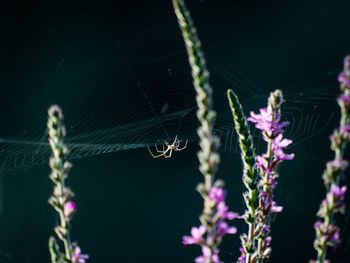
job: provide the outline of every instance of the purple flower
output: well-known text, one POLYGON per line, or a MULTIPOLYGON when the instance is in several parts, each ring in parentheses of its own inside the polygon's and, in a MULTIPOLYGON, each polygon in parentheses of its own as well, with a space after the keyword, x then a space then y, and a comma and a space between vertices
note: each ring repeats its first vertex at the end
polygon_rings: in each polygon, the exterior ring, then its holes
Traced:
POLYGON ((339 231, 337 231, 331 235, 331 240, 336 243, 339 241, 340 236, 339 231))
POLYGON ((338 185, 332 183, 330 191, 327 195, 328 202, 331 204, 333 204, 336 209, 340 209, 341 211, 344 207, 344 204, 345 196, 347 188, 346 186, 339 187, 338 185))
MULTIPOLYGON (((259 197, 263 199, 263 202, 265 209, 270 209, 268 210, 272 213, 277 213, 282 211, 283 209, 283 207, 281 206, 277 206, 276 202, 274 201, 269 193, 262 190, 260 191, 259 197)), ((264 228, 266 226, 269 230, 269 226, 266 225, 263 228, 262 230, 266 230, 264 228)))
POLYGON ((214 253, 212 257, 212 259, 213 263, 225 263, 219 259, 219 255, 216 253, 214 253))
POLYGON ((339 128, 340 133, 342 137, 346 140, 349 140, 350 138, 350 124, 346 124, 348 125, 341 125, 339 128))
POLYGON ((76 204, 72 201, 68 201, 64 206, 64 215, 68 218, 69 218, 75 213, 76 209, 76 204))
POLYGON ((282 149, 274 149, 274 153, 278 161, 285 160, 292 160, 294 157, 294 153, 290 154, 285 154, 282 149))
POLYGON ((205 263, 205 258, 202 254, 200 257, 199 255, 196 259, 195 257, 195 263, 205 263))
POLYGON ((286 147, 292 143, 292 140, 288 139, 283 139, 283 137, 282 133, 281 133, 277 135, 275 139, 273 139, 273 145, 275 149, 281 149, 286 147))
POLYGON ((237 228, 233 226, 231 227, 229 227, 227 223, 224 221, 219 221, 218 224, 218 228, 219 232, 225 234, 225 233, 230 234, 235 234, 237 232, 237 228))
POLYGON ((246 253, 244 249, 243 248, 239 248, 240 252, 241 252, 241 256, 238 258, 238 262, 241 263, 245 263, 246 259, 246 253))
POLYGON ((209 196, 209 198, 213 200, 218 203, 225 200, 226 195, 227 191, 222 188, 217 187, 213 186, 210 191, 209 196))
POLYGON ((350 86, 350 78, 343 72, 341 72, 338 76, 338 81, 341 83, 347 85, 345 86, 350 86))
POLYGON ((268 193, 266 191, 262 190, 261 189, 259 196, 260 197, 268 197, 268 193))
POLYGON ((275 201, 271 201, 271 205, 270 210, 272 213, 277 213, 282 211, 283 209, 283 207, 281 206, 277 206, 276 202, 275 201))
POLYGON ((333 246, 334 246, 339 243, 340 239, 339 228, 337 226, 330 224, 328 226, 327 232, 323 234, 326 239, 327 240, 334 244, 333 246))
MULTIPOLYGON (((341 132, 345 132, 350 133, 350 124, 348 124, 346 125, 340 126, 340 130, 341 132)), ((349 97, 350 99, 350 94, 349 97)))
MULTIPOLYGON (((209 257, 210 259, 211 252, 210 248, 206 246, 203 246, 202 249, 202 255, 198 257, 195 259, 195 263, 205 263, 207 258, 209 257)), ((216 249, 211 257, 213 263, 225 263, 221 261, 220 260, 218 255, 219 251, 220 250, 216 249)))
POLYGON ((263 156, 258 156, 260 155, 256 156, 256 165, 260 166, 263 170, 268 171, 269 169, 268 162, 265 158, 263 154, 263 156))
MULTIPOLYGON (((350 103, 350 94, 348 94, 342 93, 339 98, 340 101, 346 104, 350 103)), ((349 81, 348 79, 349 83, 348 86, 350 83, 350 79, 349 81)))
POLYGON ((336 158, 338 159, 335 159, 331 161, 327 162, 327 167, 332 170, 334 169, 335 170, 339 169, 344 170, 347 168, 348 164, 348 162, 347 161, 340 158, 336 158))
POLYGON ((294 158, 294 154, 288 154, 286 155, 283 151, 283 149, 292 143, 292 140, 288 139, 283 139, 283 135, 281 134, 282 133, 278 134, 276 138, 272 140, 273 146, 273 151, 276 156, 277 160, 290 160, 294 158))
POLYGON ((263 233, 266 233, 270 231, 270 226, 266 225, 265 224, 262 228, 263 233))
POLYGON ((334 184, 332 184, 331 188, 331 192, 338 198, 341 200, 344 200, 345 196, 345 195, 347 188, 346 186, 339 187, 338 185, 334 184))
POLYGON ((265 242, 266 246, 270 247, 272 239, 272 237, 271 236, 267 236, 265 240, 265 242))
POLYGON ((220 202, 217 206, 217 210, 219 214, 220 214, 222 218, 226 218, 230 220, 232 220, 236 218, 239 218, 239 214, 231 211, 228 211, 228 206, 224 203, 226 202, 220 202))
POLYGON ((268 184, 273 188, 275 188, 277 184, 276 180, 274 180, 274 179, 270 177, 268 180, 268 184))
POLYGON ((89 255, 87 254, 81 254, 81 248, 78 246, 76 246, 72 255, 72 262, 75 263, 85 263, 88 258, 89 260, 89 255))
POLYGON ((260 114, 255 114, 255 113, 251 111, 250 113, 250 117, 247 118, 247 120, 252 122, 255 123, 256 123, 256 128, 257 128, 264 131, 269 131, 274 130, 277 123, 276 122, 272 122, 273 118, 273 111, 271 106, 266 107, 268 108, 261 108, 260 110, 260 114))
POLYGON ((192 227, 191 231, 191 235, 193 236, 183 236, 183 244, 187 245, 192 244, 200 243, 204 234, 206 231, 206 229, 204 225, 202 225, 198 228, 196 227, 192 227))
POLYGON ((316 221, 314 224, 314 228, 319 228, 322 224, 322 222, 320 221, 316 221))
MULTIPOLYGON (((266 132, 267 132, 270 136, 272 132, 283 132, 283 128, 289 124, 289 122, 285 122, 279 123, 281 117, 278 113, 274 121, 273 110, 273 109, 271 105, 270 105, 266 108, 261 108, 260 110, 260 114, 255 114, 255 113, 251 111, 250 113, 250 117, 247 118, 247 120, 256 123, 255 127, 266 132)), ((268 138, 263 137, 266 139, 268 138)))
POLYGON ((334 248, 336 247, 340 240, 339 228, 336 226, 332 224, 328 224, 325 222, 317 221, 314 225, 314 227, 316 230, 317 235, 325 239, 328 244, 334 248))

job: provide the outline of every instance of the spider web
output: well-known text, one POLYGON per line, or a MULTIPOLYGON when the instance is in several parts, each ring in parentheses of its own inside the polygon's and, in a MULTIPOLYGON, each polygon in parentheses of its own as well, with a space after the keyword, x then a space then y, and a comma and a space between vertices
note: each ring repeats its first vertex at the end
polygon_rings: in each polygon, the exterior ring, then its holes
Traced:
MULTIPOLYGON (((11 108, 6 109, 1 117, 0 124, 1 137, 0 142, 0 169, 2 173, 20 169, 27 169, 37 165, 47 164, 50 153, 46 132, 46 112, 49 105, 56 103, 61 106, 66 117, 65 122, 68 131, 66 142, 70 150, 68 159, 74 159, 149 146, 166 141, 171 142, 177 134, 182 142, 187 139, 191 142, 197 141, 196 129, 198 124, 195 112, 196 108, 195 95, 185 50, 182 44, 181 34, 169 33, 165 28, 152 30, 115 42, 105 51, 70 73, 73 66, 69 64, 69 58, 74 59, 74 53, 69 52, 53 73, 54 77, 48 80, 40 88, 11 108)), ((289 86, 284 92, 286 101, 283 105, 283 117, 291 123, 286 130, 286 136, 292 139, 295 146, 311 139, 316 135, 325 131, 330 132, 337 118, 338 110, 335 99, 339 89, 335 78, 340 69, 322 73, 318 76, 297 85, 289 86)), ((235 154, 240 153, 231 115, 226 99, 225 88, 233 88, 239 97, 247 114, 250 109, 255 111, 266 106, 269 89, 257 88, 243 73, 239 71, 218 51, 209 46, 206 54, 211 75, 211 80, 215 95, 215 107, 218 114, 213 132, 221 137, 220 151, 235 154), (222 91, 215 87, 225 87, 222 91)), ((260 132, 251 126, 257 152, 265 148, 260 132)), ((303 150, 302 154, 310 158, 316 158, 303 150)))
MULTIPOLYGON (((183 141, 198 142, 196 131, 198 124, 195 114, 196 106, 194 89, 181 34, 167 28, 159 28, 111 42, 101 50, 87 54, 72 49, 63 40, 64 56, 53 54, 48 60, 57 61, 56 66, 47 68, 48 75, 42 74, 37 81, 27 82, 25 96, 19 96, 0 112, 0 180, 10 177, 6 174, 21 174, 22 170, 28 170, 36 166, 47 166, 50 154, 46 129, 47 109, 51 104, 56 103, 62 106, 68 133, 65 141, 70 149, 69 160, 77 159, 140 148, 144 150, 145 156, 150 158, 145 147, 170 141, 177 135, 183 141)), ((205 54, 211 74, 211 82, 214 89, 214 105, 218 114, 213 132, 221 138, 220 152, 230 154, 239 154, 239 147, 225 92, 229 88, 233 89, 239 97, 246 114, 251 110, 257 112, 261 107, 265 107, 269 92, 280 87, 284 93, 286 101, 283 105, 283 118, 291 122, 286 131, 286 137, 293 139, 294 143, 288 150, 306 158, 325 164, 312 150, 301 146, 321 138, 325 140, 338 121, 339 110, 335 99, 340 90, 335 78, 341 68, 318 72, 317 75, 296 84, 276 87, 257 84, 247 70, 238 70, 233 61, 216 49, 204 42, 205 54)), ((6 196, 0 188, 0 206, 12 199, 20 199, 22 203, 33 193, 37 193, 39 180, 28 179, 11 188, 1 182, 0 187, 6 189, 6 196), (15 196, 22 192, 16 189, 28 184, 32 184, 21 197, 15 196)), ((0 251, 0 262, 33 262, 38 260, 29 256, 24 261, 20 252, 7 252, 14 250, 3 245, 4 252, 0 251)), ((266 144, 261 139, 261 132, 250 126, 258 153, 266 151, 266 144)), ((284 199, 290 192, 285 187, 276 200, 284 199)), ((40 201, 45 204, 47 195, 42 195, 40 201)), ((1 89, 11 89, 9 85, 1 89)), ((11 240, 6 240, 6 244, 11 244, 11 240)), ((296 188, 295 196, 300 194, 296 188)), ((4 217, 9 212, 4 210, 4 217)))

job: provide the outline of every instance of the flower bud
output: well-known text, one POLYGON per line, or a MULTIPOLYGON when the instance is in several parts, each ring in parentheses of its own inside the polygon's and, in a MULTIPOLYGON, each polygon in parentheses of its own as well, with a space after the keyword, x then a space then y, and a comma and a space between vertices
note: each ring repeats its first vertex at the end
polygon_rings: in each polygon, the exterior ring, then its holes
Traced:
POLYGON ((67 218, 71 218, 74 213, 75 213, 76 209, 76 204, 72 201, 68 201, 64 206, 64 214, 67 218))

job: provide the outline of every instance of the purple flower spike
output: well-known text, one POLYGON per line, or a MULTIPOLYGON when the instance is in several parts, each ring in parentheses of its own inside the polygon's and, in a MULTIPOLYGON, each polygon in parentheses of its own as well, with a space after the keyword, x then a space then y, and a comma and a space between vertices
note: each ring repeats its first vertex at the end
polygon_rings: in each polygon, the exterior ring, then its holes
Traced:
POLYGON ((196 227, 192 227, 191 231, 191 235, 193 236, 183 236, 183 244, 187 245, 192 244, 200 243, 202 240, 202 238, 206 231, 206 229, 204 225, 202 225, 198 228, 196 227))
POLYGON ((255 127, 263 131, 262 134, 264 140, 268 144, 266 153, 256 156, 255 164, 259 169, 261 178, 258 184, 259 198, 259 213, 254 220, 256 225, 261 224, 256 233, 250 228, 254 226, 250 221, 246 220, 249 226, 248 242, 242 242, 243 247, 241 252, 241 256, 237 261, 243 263, 247 258, 247 262, 254 262, 253 258, 258 258, 264 260, 270 257, 271 249, 270 245, 271 239, 269 235, 271 218, 272 214, 282 212, 283 206, 278 206, 274 200, 273 191, 277 184, 278 173, 277 169, 280 163, 284 160, 293 160, 294 154, 285 154, 283 149, 292 144, 292 140, 283 137, 284 128, 291 123, 287 121, 281 121, 281 105, 284 101, 282 92, 278 89, 270 94, 268 101, 268 107, 260 109, 259 115, 252 112, 247 120, 255 123, 255 127), (251 244, 254 244, 255 248, 254 251, 251 251, 251 244), (261 239, 256 237, 260 235, 261 239), (254 232, 254 236, 250 234, 254 232), (258 247, 264 249, 256 249, 258 247))
POLYGON ((217 248, 220 244, 224 235, 227 234, 235 234, 237 231, 236 227, 228 225, 224 220, 226 219, 230 220, 241 217, 240 215, 231 211, 228 211, 228 207, 225 202, 226 195, 227 191, 221 187, 215 185, 222 185, 222 182, 216 182, 210 189, 210 191, 202 191, 206 204, 209 204, 210 211, 206 213, 211 215, 210 219, 204 218, 206 219, 203 223, 203 215, 201 218, 203 224, 197 228, 198 227, 192 227, 191 232, 191 236, 183 236, 183 244, 187 245, 194 244, 200 245, 202 248, 202 255, 194 259, 196 263, 205 263, 209 262, 214 263, 225 263, 220 261, 219 254, 218 256, 219 251, 217 248))
POLYGON ((314 225, 316 232, 316 236, 314 242, 314 247, 317 252, 317 262, 320 262, 320 258, 324 262, 326 262, 327 252, 327 246, 334 250, 340 241, 339 228, 336 224, 336 213, 345 213, 345 208, 344 204, 345 194, 347 189, 344 185, 344 172, 348 165, 347 161, 343 159, 345 150, 347 145, 350 141, 350 117, 349 113, 350 107, 350 56, 345 56, 344 61, 343 72, 339 73, 338 79, 340 86, 341 93, 338 99, 338 105, 340 106, 341 114, 339 127, 335 129, 333 133, 329 137, 331 141, 331 150, 334 151, 334 160, 327 162, 326 168, 322 176, 327 191, 326 196, 321 203, 317 215, 319 219, 314 225))

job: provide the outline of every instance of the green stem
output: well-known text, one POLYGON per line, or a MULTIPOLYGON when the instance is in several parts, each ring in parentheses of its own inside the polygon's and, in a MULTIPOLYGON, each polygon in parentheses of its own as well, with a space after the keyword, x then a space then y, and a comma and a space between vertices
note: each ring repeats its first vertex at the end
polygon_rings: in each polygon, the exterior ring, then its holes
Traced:
MULTIPOLYGON (((183 0, 172 0, 174 8, 183 37, 187 51, 189 63, 191 67, 192 71, 193 84, 196 91, 196 99, 198 107, 197 116, 201 124, 197 131, 200 139, 200 147, 201 149, 198 154, 200 164, 199 168, 204 177, 204 185, 206 194, 209 194, 214 182, 214 176, 219 160, 219 156, 216 151, 218 147, 218 138, 211 134, 213 122, 216 115, 215 111, 212 110, 212 89, 209 83, 209 71, 207 70, 206 63, 198 36, 190 15, 183 0)), ((214 211, 207 199, 209 197, 204 197, 204 207, 202 217, 204 219, 207 230, 207 243, 211 251, 210 255, 206 256, 206 263, 212 263, 212 254, 216 244, 214 244, 214 229, 211 225, 214 211)))
POLYGON ((257 182, 258 184, 258 173, 255 168, 255 157, 254 148, 248 124, 241 105, 237 96, 233 91, 228 89, 227 94, 235 125, 235 129, 237 134, 241 151, 241 157, 243 164, 243 175, 242 179, 247 191, 244 195, 245 202, 247 207, 245 214, 245 220, 249 228, 246 242, 242 242, 242 247, 244 248, 246 255, 246 263, 251 263, 253 251, 255 250, 256 239, 255 230, 255 223, 258 216, 257 209, 259 205, 259 192, 257 182))

